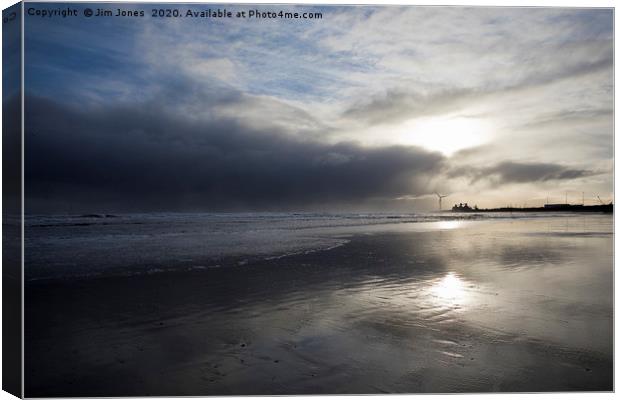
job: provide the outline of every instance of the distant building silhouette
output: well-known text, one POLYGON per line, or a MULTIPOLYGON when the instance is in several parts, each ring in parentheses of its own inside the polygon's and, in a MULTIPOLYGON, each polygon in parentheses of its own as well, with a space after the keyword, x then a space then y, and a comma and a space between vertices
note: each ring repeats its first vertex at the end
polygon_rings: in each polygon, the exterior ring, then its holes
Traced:
MULTIPOLYGON (((461 212, 466 212, 475 211, 466 203, 459 203, 458 205, 456 204, 453 206, 452 211, 461 212)), ((477 211, 477 207, 476 205, 476 209, 477 211)))

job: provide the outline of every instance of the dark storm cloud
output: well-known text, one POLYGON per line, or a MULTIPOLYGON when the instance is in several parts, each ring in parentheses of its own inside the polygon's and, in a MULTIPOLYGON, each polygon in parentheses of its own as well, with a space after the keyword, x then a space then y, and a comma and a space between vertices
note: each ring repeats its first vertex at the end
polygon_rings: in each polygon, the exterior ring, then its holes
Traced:
POLYGON ((17 215, 21 214, 21 153, 22 149, 21 136, 21 99, 19 95, 14 95, 3 100, 2 107, 3 120, 2 127, 2 167, 3 211, 8 214, 12 214, 17 215))
POLYGON ((82 110, 47 99, 30 95, 27 99, 26 156, 27 206, 30 212, 44 211, 129 210, 224 210, 247 209, 290 209, 337 204, 425 193, 424 181, 440 171, 445 160, 440 154, 414 147, 398 146, 368 148, 352 143, 327 144, 299 139, 287 132, 252 128, 235 120, 211 117, 206 121, 171 112, 156 101, 130 106, 104 106, 82 110))
POLYGON ((599 174, 599 172, 581 169, 577 169, 562 165, 553 163, 526 163, 507 161, 488 167, 479 168, 475 167, 460 167, 452 168, 448 174, 451 177, 466 177, 470 179, 472 183, 485 179, 490 181, 495 185, 518 183, 529 183, 550 181, 557 180, 570 180, 599 174))

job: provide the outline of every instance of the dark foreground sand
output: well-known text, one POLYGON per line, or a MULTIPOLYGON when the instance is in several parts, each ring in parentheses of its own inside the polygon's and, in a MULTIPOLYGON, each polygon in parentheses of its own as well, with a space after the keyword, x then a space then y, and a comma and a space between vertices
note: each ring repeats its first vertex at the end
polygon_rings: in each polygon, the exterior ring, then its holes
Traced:
POLYGON ((382 233, 353 236, 349 244, 331 250, 230 267, 198 271, 123 277, 29 283, 26 288, 26 325, 25 382, 26 396, 86 396, 370 393, 612 390, 612 252, 611 217, 592 216, 535 220, 443 224, 430 231, 382 233))

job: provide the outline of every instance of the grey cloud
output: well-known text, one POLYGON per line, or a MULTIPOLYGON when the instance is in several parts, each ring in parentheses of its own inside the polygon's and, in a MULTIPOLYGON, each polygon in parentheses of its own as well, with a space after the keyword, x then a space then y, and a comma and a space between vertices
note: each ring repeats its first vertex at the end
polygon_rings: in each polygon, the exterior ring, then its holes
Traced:
POLYGON ((520 125, 519 128, 526 129, 568 126, 573 126, 576 124, 592 123, 598 121, 604 121, 613 122, 613 109, 605 108, 600 108, 598 109, 590 109, 566 111, 546 114, 520 125))
POLYGON ((343 112, 343 117, 357 120, 361 120, 371 124, 378 124, 388 122, 392 123, 415 117, 434 115, 456 108, 463 104, 476 95, 477 91, 473 90, 462 90, 458 89, 443 91, 438 91, 432 94, 424 94, 416 92, 410 92, 400 89, 391 89, 382 94, 372 96, 365 100, 356 103, 343 112))
MULTIPOLYGON (((559 63, 542 71, 534 67, 538 61, 534 59, 523 63, 532 65, 532 71, 523 78, 513 83, 506 83, 501 85, 466 88, 453 88, 448 90, 437 88, 427 90, 426 94, 418 91, 399 88, 392 88, 383 93, 369 95, 367 99, 355 103, 345 110, 343 117, 359 120, 372 124, 393 123, 420 116, 431 116, 453 111, 475 102, 479 103, 492 100, 492 97, 509 94, 520 94, 558 82, 577 78, 602 71, 611 71, 613 64, 613 51, 609 45, 609 51, 595 58, 564 66, 559 63)), ((507 72, 508 77, 512 74, 507 72)))
POLYGON ((558 164, 550 163, 527 163, 511 161, 506 161, 487 167, 473 167, 469 166, 457 167, 452 167, 448 173, 449 177, 465 177, 471 180, 472 183, 484 180, 489 180, 494 185, 518 183, 526 183, 541 182, 559 180, 571 180, 600 174, 600 172, 575 168, 558 164))
POLYGON ((400 146, 369 148, 353 143, 328 144, 299 138, 284 131, 275 129, 268 131, 250 127, 232 119, 192 120, 158 106, 156 101, 140 105, 101 106, 96 109, 82 110, 64 105, 52 100, 28 95, 26 106, 28 116, 26 130, 26 188, 28 212, 74 211, 227 210, 246 210, 299 209, 328 206, 426 193, 428 177, 440 172, 446 159, 442 155, 416 147, 400 146))

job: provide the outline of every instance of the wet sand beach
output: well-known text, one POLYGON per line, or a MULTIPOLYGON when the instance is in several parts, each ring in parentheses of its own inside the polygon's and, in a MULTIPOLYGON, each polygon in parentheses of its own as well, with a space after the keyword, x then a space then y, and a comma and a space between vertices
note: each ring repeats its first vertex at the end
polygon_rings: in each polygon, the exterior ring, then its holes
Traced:
POLYGON ((26 288, 25 321, 25 396, 99 396, 390 393, 589 391, 611 391, 613 382, 613 221, 610 215, 589 215, 489 221, 442 221, 426 229, 358 232, 347 237, 348 244, 326 250, 201 270, 78 279, 58 279, 27 282, 26 288))

